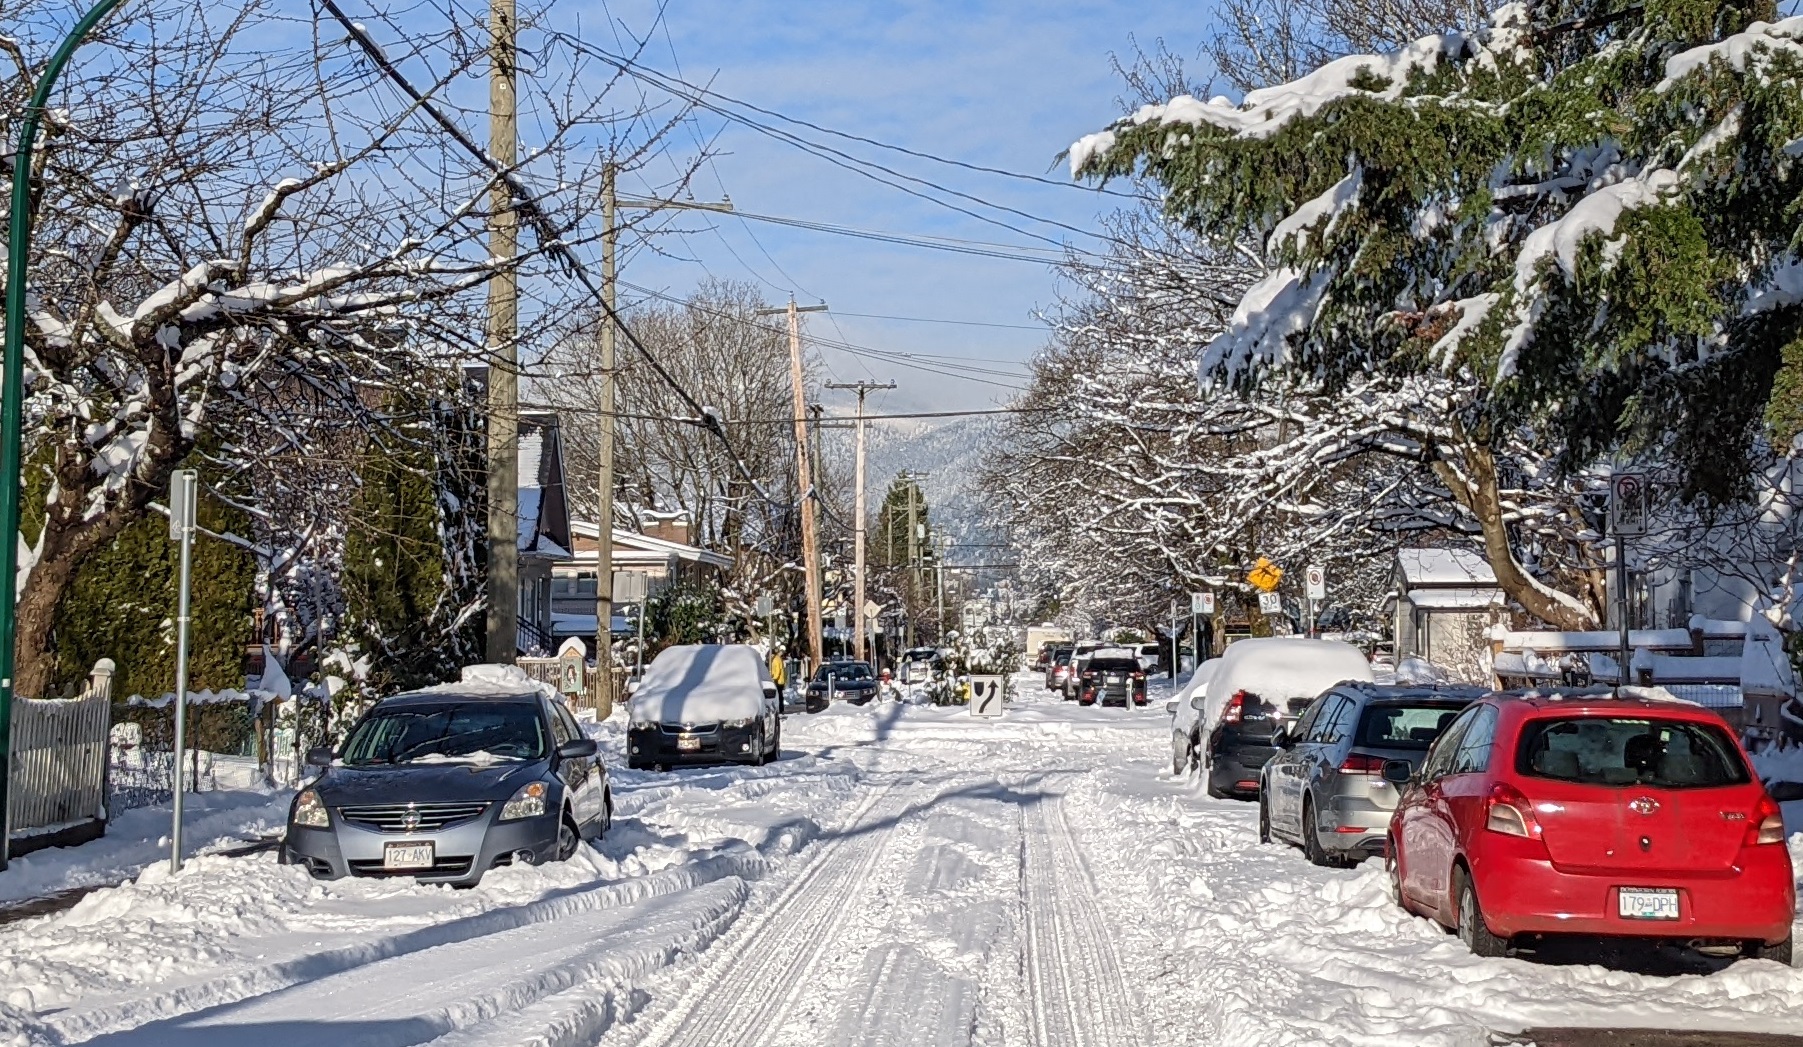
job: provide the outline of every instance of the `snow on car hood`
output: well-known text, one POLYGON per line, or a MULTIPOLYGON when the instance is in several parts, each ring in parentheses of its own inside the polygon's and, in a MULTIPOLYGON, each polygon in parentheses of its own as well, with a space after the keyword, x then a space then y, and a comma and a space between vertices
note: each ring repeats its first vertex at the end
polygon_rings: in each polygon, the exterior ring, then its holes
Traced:
POLYGON ((773 685, 767 666, 756 649, 746 645, 684 645, 665 649, 654 658, 631 702, 631 720, 636 723, 669 722, 699 723, 752 718, 760 714, 764 687, 773 685))
POLYGON ((1207 682, 1204 727, 1211 732, 1230 697, 1238 691, 1247 691, 1282 710, 1290 699, 1312 699, 1328 688, 1343 681, 1374 681, 1370 664, 1360 649, 1344 642, 1293 637, 1243 639, 1227 647, 1211 680, 1207 682))

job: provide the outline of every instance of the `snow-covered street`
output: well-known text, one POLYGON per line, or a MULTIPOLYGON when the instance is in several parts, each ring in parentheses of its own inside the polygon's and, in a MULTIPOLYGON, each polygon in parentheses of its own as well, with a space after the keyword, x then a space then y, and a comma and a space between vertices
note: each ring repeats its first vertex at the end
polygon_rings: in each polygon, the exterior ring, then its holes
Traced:
MULTIPOLYGON (((1803 972, 1751 961, 1708 976, 1663 977, 1472 956, 1457 939, 1390 906, 1377 862, 1355 870, 1314 869, 1289 847, 1257 844, 1254 804, 1206 798, 1197 782, 1170 778, 1162 703, 1134 712, 1063 705, 1022 675, 1023 696, 1001 721, 972 720, 963 709, 879 704, 787 719, 784 760, 764 768, 697 769, 666 775, 618 771, 619 819, 606 841, 566 865, 498 870, 469 892, 372 879, 320 883, 269 855, 199 858, 172 880, 160 865, 61 914, 5 927, 0 946, 6 989, 0 1044, 500 1045, 535 1044, 673 1045, 952 1044, 1137 1047, 1173 1044, 1355 1044, 1490 1045, 1493 1033, 1574 1024, 1803 1033, 1803 972)), ((615 768, 623 739, 611 723, 600 734, 615 768)))

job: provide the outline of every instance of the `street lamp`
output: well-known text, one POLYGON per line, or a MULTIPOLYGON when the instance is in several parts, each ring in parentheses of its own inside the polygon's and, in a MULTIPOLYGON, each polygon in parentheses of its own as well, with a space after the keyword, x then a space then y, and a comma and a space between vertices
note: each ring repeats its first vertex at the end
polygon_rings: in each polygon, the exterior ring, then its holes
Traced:
POLYGON ((79 44, 121 1, 100 0, 83 17, 57 48, 39 79, 22 116, 18 143, 13 159, 4 322, 4 356, 0 390, 0 870, 7 868, 10 836, 10 734, 15 662, 17 581, 17 547, 21 490, 24 326, 30 237, 30 182, 35 141, 49 94, 79 44))

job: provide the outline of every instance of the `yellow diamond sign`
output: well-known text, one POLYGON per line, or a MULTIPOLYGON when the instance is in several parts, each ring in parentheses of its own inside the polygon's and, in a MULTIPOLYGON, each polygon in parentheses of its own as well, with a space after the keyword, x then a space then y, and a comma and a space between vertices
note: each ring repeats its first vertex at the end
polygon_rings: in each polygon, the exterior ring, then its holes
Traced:
POLYGON ((1277 588, 1284 574, 1282 569, 1264 557, 1260 557, 1256 564, 1247 575, 1247 581, 1262 592, 1272 592, 1277 588))

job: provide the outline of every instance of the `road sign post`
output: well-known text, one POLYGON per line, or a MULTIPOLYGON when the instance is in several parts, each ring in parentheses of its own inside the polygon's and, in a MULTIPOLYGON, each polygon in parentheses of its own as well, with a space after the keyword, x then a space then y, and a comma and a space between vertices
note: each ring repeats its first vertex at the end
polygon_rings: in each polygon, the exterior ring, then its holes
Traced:
POLYGON ((970 697, 968 711, 972 717, 996 718, 1003 714, 1004 700, 1004 677, 997 675, 974 675, 969 677, 970 697))
POLYGON ((1642 537, 1648 532, 1650 515, 1650 487, 1644 474, 1631 472, 1617 472, 1610 477, 1609 528, 1615 547, 1618 631, 1618 686, 1630 683, 1629 666, 1631 658, 1628 613, 1628 575, 1626 561, 1626 537, 1642 537))
POLYGON ((179 543, 179 566, 174 718, 173 731, 174 769, 172 802, 171 873, 180 873, 183 850, 183 833, 185 730, 190 622, 191 549, 196 520, 198 476, 195 470, 178 470, 172 475, 169 502, 170 537, 179 543))
POLYGON ((1316 632, 1316 624, 1317 604, 1326 600, 1325 568, 1318 566, 1309 566, 1306 570, 1306 594, 1308 605, 1308 633, 1312 638, 1316 632))

